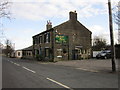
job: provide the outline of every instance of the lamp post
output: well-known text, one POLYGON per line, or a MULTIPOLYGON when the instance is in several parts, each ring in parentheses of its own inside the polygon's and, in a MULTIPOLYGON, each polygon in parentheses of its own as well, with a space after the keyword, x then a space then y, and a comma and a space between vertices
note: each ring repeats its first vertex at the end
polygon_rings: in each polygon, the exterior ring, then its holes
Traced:
POLYGON ((114 41, 113 34, 113 30, 112 17, 111 5, 111 1, 109 0, 108 0, 108 4, 109 14, 109 23, 110 33, 111 47, 111 56, 112 60, 111 58, 112 64, 112 71, 115 72, 116 72, 116 68, 115 59, 115 54, 114 41))

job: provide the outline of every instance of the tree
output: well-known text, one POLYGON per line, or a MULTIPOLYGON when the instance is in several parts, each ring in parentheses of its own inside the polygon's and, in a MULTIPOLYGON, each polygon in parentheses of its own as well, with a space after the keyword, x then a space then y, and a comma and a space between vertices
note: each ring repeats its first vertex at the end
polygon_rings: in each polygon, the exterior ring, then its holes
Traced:
POLYGON ((116 23, 118 24, 118 42, 120 45, 120 0, 118 3, 118 14, 116 15, 118 15, 116 19, 116 23))
POLYGON ((10 19, 10 11, 8 9, 10 6, 10 2, 7 0, 0 0, 0 18, 5 17, 6 17, 10 19))
POLYGON ((118 10, 114 13, 114 15, 116 24, 120 25, 120 1, 119 1, 117 6, 114 7, 118 10))
POLYGON ((92 47, 94 51, 100 51, 106 49, 107 45, 106 39, 102 38, 98 37, 100 36, 95 36, 93 40, 93 47, 92 47))
POLYGON ((7 56, 11 56, 11 55, 14 50, 14 49, 10 40, 7 39, 6 41, 6 45, 4 50, 3 48, 3 53, 7 56))
POLYGON ((115 23, 118 25, 118 44, 120 44, 120 0, 117 5, 115 5, 113 9, 111 10, 113 10, 113 14, 114 18, 113 18, 115 23))
MULTIPOLYGON (((7 0, 0 0, 0 19, 4 17, 5 17, 9 19, 12 18, 10 16, 10 12, 9 8, 11 4, 12 3, 7 0)), ((2 22, 0 22, 0 27, 1 27, 0 31, 1 31, 3 26, 2 22)), ((0 41, 0 45, 2 45, 1 40, 0 41)), ((3 30, 1 34, 2 35, 3 35, 3 30)), ((1 46, 0 49, 2 50, 1 46)), ((4 37, 2 37, 2 38, 3 38, 4 37)))

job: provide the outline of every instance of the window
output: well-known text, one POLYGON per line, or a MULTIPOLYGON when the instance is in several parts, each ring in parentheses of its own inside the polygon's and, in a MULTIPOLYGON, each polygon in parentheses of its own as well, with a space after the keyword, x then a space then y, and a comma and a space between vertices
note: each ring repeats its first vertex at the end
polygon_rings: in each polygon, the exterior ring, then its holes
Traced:
POLYGON ((35 38, 33 38, 33 44, 35 44, 35 38))
POLYGON ((62 49, 57 49, 57 57, 62 57, 62 49))
POLYGON ((39 38, 39 44, 41 42, 40 39, 40 35, 39 38))
POLYGON ((42 49, 40 45, 39 54, 42 55, 42 49))
POLYGON ((37 37, 36 36, 33 40, 33 44, 39 44, 39 38, 37 37))
POLYGON ((42 43, 42 36, 40 36, 39 39, 39 43, 42 43))
POLYGON ((36 44, 39 44, 39 37, 36 37, 36 44))
POLYGON ((46 33, 44 36, 44 42, 46 43, 50 42, 50 33, 46 33))
POLYGON ((46 43, 48 43, 48 32, 46 35, 46 43))
POLYGON ((48 42, 50 42, 50 33, 48 33, 48 42))
POLYGON ((27 55, 28 57, 28 53, 27 51, 27 55))
POLYGON ((44 43, 46 43, 46 34, 44 34, 44 43))
POLYGON ((20 52, 18 52, 18 56, 20 56, 20 52))
POLYGON ((25 52, 23 50, 23 55, 25 55, 25 52))
POLYGON ((39 50, 36 50, 36 53, 39 54, 39 50))
POLYGON ((50 57, 50 49, 49 48, 45 48, 45 57, 50 57))

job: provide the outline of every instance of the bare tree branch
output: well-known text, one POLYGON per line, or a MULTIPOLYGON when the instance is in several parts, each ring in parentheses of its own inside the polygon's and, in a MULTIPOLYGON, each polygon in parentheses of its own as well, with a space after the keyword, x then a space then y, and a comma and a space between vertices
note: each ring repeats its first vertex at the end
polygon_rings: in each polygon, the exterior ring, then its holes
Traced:
POLYGON ((120 25, 120 2, 118 2, 118 6, 116 6, 118 10, 115 15, 115 23, 119 25, 120 25))
POLYGON ((8 2, 8 0, 2 0, 4 1, 0 1, 0 18, 5 17, 10 19, 10 14, 11 14, 9 10, 8 10, 10 6, 11 2, 8 2))

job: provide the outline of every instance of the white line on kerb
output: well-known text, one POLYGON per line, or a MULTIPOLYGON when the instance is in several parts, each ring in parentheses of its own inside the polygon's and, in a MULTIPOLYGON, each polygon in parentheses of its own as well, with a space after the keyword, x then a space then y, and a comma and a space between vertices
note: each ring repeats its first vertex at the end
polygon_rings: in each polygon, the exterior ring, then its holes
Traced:
POLYGON ((23 68, 33 73, 37 73, 36 72, 30 69, 23 66, 22 68, 23 68))
POLYGON ((46 78, 46 79, 51 81, 63 87, 68 89, 73 90, 73 89, 61 83, 49 78, 46 78))

